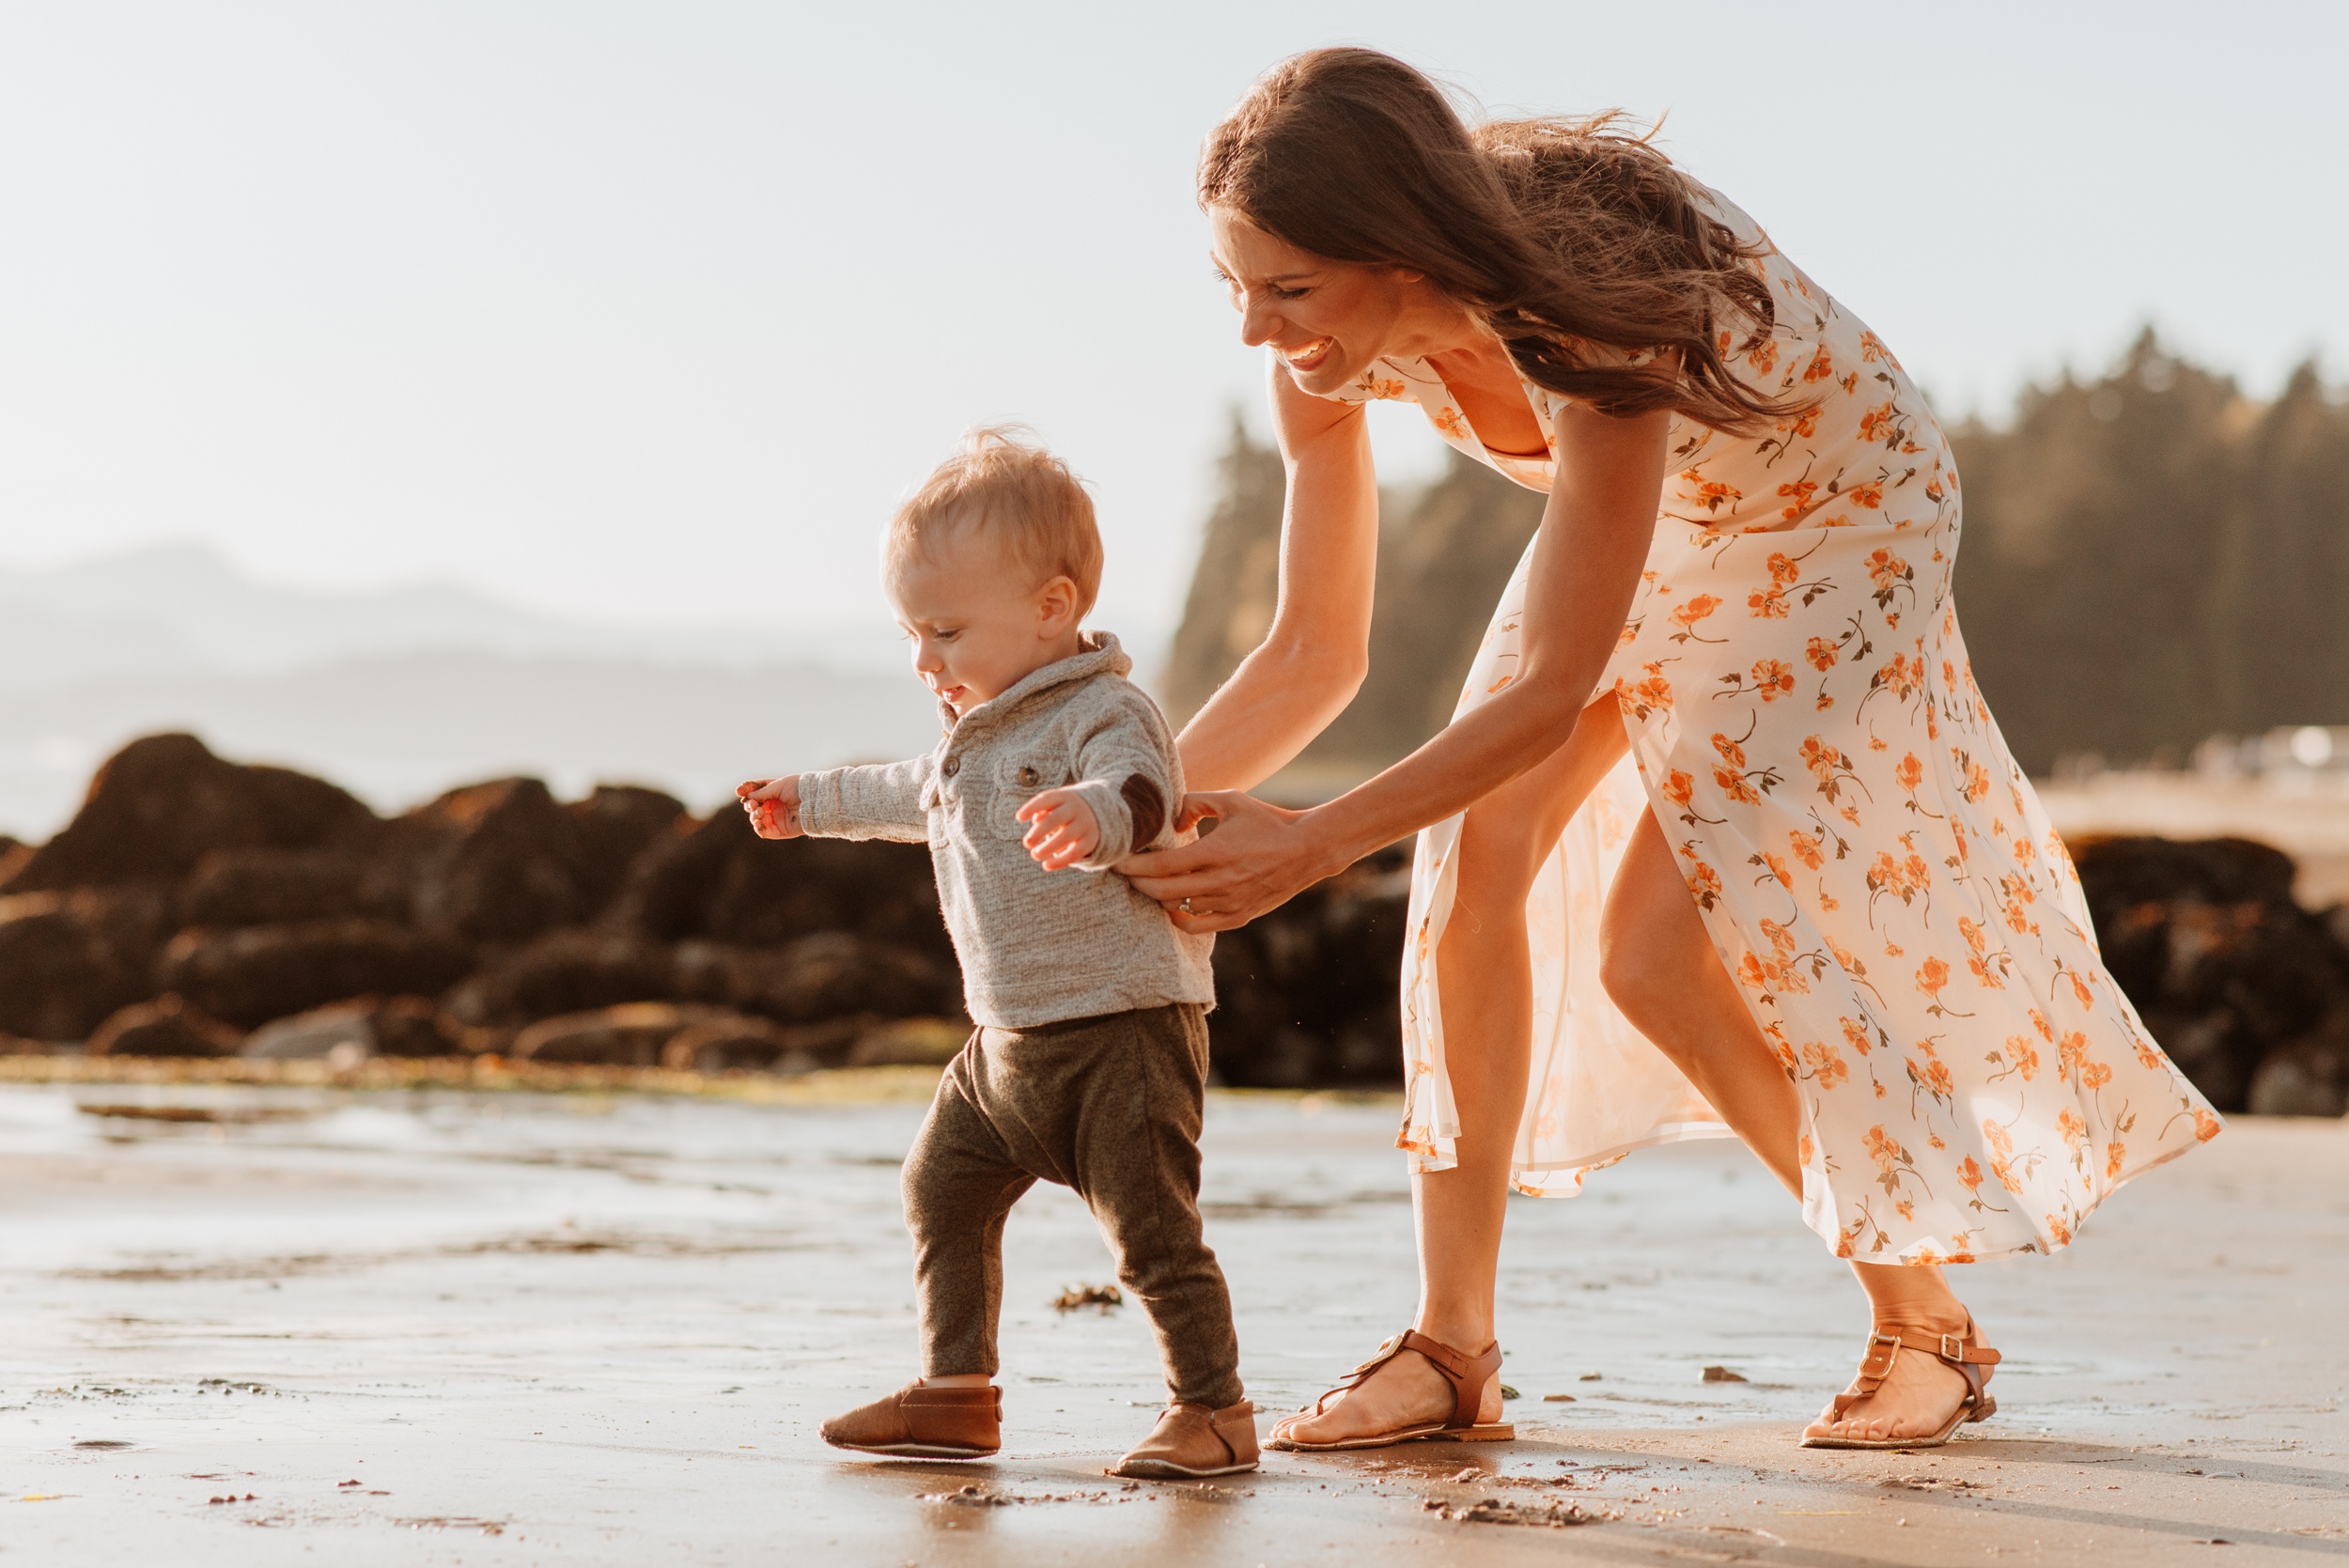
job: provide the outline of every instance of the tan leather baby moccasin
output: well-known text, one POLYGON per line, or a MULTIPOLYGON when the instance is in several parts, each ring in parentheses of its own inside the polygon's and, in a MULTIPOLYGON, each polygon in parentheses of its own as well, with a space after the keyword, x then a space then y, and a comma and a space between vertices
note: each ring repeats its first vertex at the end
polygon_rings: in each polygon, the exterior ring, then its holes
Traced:
POLYGON ((1106 1473, 1120 1477, 1152 1479, 1190 1479, 1241 1473, 1257 1468, 1259 1456, 1252 1404, 1243 1401, 1217 1411, 1187 1401, 1169 1404, 1149 1436, 1106 1473))
POLYGON ((1000 1447, 1001 1390, 995 1388, 925 1388, 918 1379, 894 1393, 824 1422, 819 1433, 832 1446, 888 1455, 980 1459, 994 1454, 1000 1447))

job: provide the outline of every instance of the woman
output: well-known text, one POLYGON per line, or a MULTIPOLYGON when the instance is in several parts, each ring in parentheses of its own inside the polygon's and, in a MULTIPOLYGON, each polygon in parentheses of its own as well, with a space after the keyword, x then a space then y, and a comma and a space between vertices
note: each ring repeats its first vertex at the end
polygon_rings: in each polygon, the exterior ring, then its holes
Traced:
POLYGON ((1742 212, 1603 120, 1464 124, 1424 76, 1374 52, 1329 49, 1276 67, 1207 140, 1199 190, 1248 342, 1270 348, 1273 415, 1290 477, 1279 609, 1271 632, 1181 737, 1194 811, 1221 818, 1211 838, 1133 862, 1138 881, 1194 931, 1236 926, 1377 846, 1421 830, 1403 979, 1407 1111, 1423 1291, 1415 1325, 1273 1438, 1290 1449, 1373 1446, 1423 1436, 1503 1436, 1492 1301, 1506 1189, 1570 1194, 1585 1173, 1647 1144, 1733 1132, 1781 1179, 1866 1294, 1874 1324, 1859 1378, 1803 1436, 1808 1446, 1917 1446, 1990 1415, 1988 1350, 1940 1265, 2061 1247, 2115 1185, 2217 1133, 2217 1119, 2155 1046, 2100 963, 2076 876, 1973 685, 1949 593, 1960 523, 1957 477, 1943 432, 1889 349, 1782 256, 1742 212), (1406 760, 1324 807, 1287 813, 1239 794, 1285 764, 1347 703, 1363 675, 1377 519, 1362 401, 1415 399, 1451 444, 1549 497, 1541 526, 1497 611, 1452 725, 1406 760))

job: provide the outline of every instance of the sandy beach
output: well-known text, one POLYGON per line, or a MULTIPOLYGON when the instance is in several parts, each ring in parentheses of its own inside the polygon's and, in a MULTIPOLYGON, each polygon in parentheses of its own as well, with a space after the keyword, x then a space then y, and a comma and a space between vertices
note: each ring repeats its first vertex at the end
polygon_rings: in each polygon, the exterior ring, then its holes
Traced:
MULTIPOLYGON (((1974 1266, 1964 1286, 2005 1361, 1997 1419, 1937 1453, 1805 1453, 1791 1439, 1858 1356, 1856 1296, 1756 1164, 1726 1141, 1649 1152, 1598 1176, 1578 1201, 1517 1203, 1501 1283, 1516 1444, 1422 1447, 1310 1461, 1283 1455, 1232 1483, 1128 1484, 1101 1475, 1162 1397, 1141 1314, 1053 1309, 1060 1290, 1111 1278, 1088 1216, 1065 1191, 1039 1188, 1011 1222, 1004 1326, 1006 1451, 989 1464, 856 1461, 817 1441, 820 1418, 911 1374, 912 1326, 895 1168, 921 1113, 898 1081, 870 1098, 843 1078, 817 1103, 766 1104, 646 1094, 502 1094, 92 1083, 0 1088, 0 1556, 21 1563, 1232 1564, 1797 1563, 2302 1563, 2349 1560, 2349 1355, 2338 1328, 2349 1287, 2349 1124, 2241 1119, 2215 1144, 2123 1189, 2061 1259, 1974 1266)), ((1208 1110, 1206 1213, 1236 1293, 1250 1390, 1263 1409, 1292 1407, 1407 1321, 1413 1296, 1407 1193, 1386 1099, 1221 1093, 1208 1110)))

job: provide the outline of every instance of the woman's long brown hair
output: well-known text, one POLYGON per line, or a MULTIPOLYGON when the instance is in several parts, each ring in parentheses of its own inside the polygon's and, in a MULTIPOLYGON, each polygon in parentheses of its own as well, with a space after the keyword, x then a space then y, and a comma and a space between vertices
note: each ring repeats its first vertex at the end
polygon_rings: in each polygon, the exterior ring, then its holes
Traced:
POLYGON ((1761 432, 1798 411, 1751 390, 1731 372, 1725 356, 1767 335, 1775 322, 1772 302, 1748 246, 1699 205, 1699 187, 1645 140, 1617 130, 1618 116, 1497 120, 1469 128, 1433 81, 1402 61, 1371 50, 1337 47, 1300 54, 1273 68, 1206 139, 1198 179, 1202 206, 1227 206, 1273 237, 1330 259, 1417 270, 1491 327, 1526 380, 1619 417, 1667 408, 1723 431, 1761 432), (1586 353, 1588 344, 1662 351, 1643 365, 1617 365, 1586 353))

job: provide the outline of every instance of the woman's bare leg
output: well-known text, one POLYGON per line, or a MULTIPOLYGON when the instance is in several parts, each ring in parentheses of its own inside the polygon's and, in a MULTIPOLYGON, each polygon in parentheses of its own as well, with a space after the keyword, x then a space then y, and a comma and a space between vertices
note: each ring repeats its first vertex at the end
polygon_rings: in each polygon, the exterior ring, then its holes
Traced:
MULTIPOLYGON (((1413 1327, 1432 1339, 1473 1355, 1494 1341, 1494 1289, 1511 1154, 1528 1084, 1532 987, 1524 906, 1533 878, 1576 810, 1625 752, 1625 736, 1611 694, 1586 710, 1569 741, 1541 765, 1482 800, 1468 813, 1456 855, 1456 896, 1437 956, 1447 1066, 1459 1127, 1455 1168, 1412 1178, 1423 1297, 1413 1327)), ((1407 1352, 1331 1405, 1322 1418, 1296 1423, 1289 1435, 1305 1441, 1333 1441, 1451 1415, 1451 1387, 1423 1358, 1407 1352)), ((1485 1389, 1480 1420, 1499 1421, 1501 1403, 1497 1378, 1485 1389)))
MULTIPOLYGON (((1774 1054, 1710 941, 1674 855, 1652 813, 1638 827, 1610 893, 1602 931, 1601 974, 1609 995, 1637 1029, 1675 1063, 1776 1177, 1799 1198, 1800 1110, 1794 1084, 1774 1054)), ((1930 1356, 1900 1356, 1879 1390, 1851 1406, 1843 1422, 1814 1421, 1811 1435, 1880 1438, 1915 1436, 1940 1429, 1967 1389, 1962 1376, 1930 1356)), ((1937 1266, 1855 1265, 1875 1325, 1939 1334, 1962 1332, 1968 1316, 1937 1266)))

